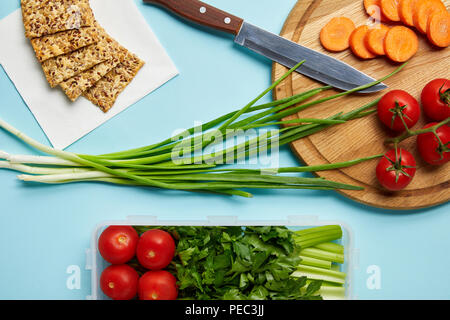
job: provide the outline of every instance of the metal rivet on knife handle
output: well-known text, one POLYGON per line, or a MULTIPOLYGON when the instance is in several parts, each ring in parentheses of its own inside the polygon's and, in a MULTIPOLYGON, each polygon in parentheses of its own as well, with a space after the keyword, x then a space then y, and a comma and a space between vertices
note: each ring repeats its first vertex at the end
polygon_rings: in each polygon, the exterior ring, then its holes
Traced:
POLYGON ((163 7, 180 16, 199 24, 206 26, 225 32, 235 35, 239 33, 244 20, 200 1, 194 0, 142 0, 146 3, 151 3, 163 6, 163 7))

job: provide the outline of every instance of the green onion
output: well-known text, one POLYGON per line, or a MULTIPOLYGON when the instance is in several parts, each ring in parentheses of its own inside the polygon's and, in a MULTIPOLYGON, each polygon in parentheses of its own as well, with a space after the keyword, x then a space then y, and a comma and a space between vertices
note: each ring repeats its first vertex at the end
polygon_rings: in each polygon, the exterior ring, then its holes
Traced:
MULTIPOLYGON (((301 103, 332 87, 326 86, 310 90, 278 101, 257 105, 258 100, 272 90, 305 61, 302 61, 241 109, 227 114, 202 125, 185 130, 184 134, 177 137, 172 137, 148 146, 102 155, 85 155, 54 149, 36 141, 0 119, 0 127, 24 142, 49 156, 13 155, 0 151, 0 168, 26 173, 18 177, 25 181, 54 184, 81 182, 96 182, 135 186, 213 193, 251 197, 250 193, 241 189, 264 189, 361 190, 361 187, 331 181, 321 178, 306 178, 282 175, 304 172, 315 172, 349 167, 382 156, 378 155, 337 163, 311 166, 265 169, 223 168, 226 161, 235 162, 257 155, 263 151, 268 152, 275 146, 282 146, 331 127, 372 114, 378 100, 346 113, 339 113, 326 119, 305 118, 307 119, 281 120, 288 116, 315 105, 365 89, 377 84, 400 71, 404 65, 385 78, 355 89, 303 104, 301 103), (262 133, 258 132, 255 137, 240 143, 233 141, 233 145, 218 151, 208 152, 207 148, 229 140, 228 130, 251 130, 282 125, 287 127, 262 133), (178 162, 173 159, 176 152, 182 161, 178 162)), ((300 242, 303 247, 309 247, 334 240, 339 234, 334 232, 315 236, 304 236, 300 242)))

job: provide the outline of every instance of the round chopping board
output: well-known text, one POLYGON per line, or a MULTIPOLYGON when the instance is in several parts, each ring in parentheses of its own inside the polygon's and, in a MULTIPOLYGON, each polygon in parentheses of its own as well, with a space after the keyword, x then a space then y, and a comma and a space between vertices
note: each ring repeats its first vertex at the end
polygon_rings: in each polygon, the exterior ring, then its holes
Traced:
MULTIPOLYGON (((392 209, 415 209, 429 207, 447 202, 450 198, 450 163, 439 167, 427 165, 419 156, 416 146, 416 136, 402 142, 401 146, 413 153, 417 162, 417 173, 411 184, 403 191, 392 193, 383 190, 376 180, 375 171, 378 160, 372 160, 346 169, 318 172, 318 175, 327 179, 364 187, 363 191, 338 191, 354 200, 371 206, 392 209)), ((339 53, 328 53, 322 47, 319 40, 320 29, 333 17, 344 16, 352 19, 356 26, 367 24, 369 20, 363 8, 363 1, 345 0, 328 1, 322 0, 302 0, 297 2, 284 25, 281 35, 293 41, 340 59, 373 77, 378 79, 390 73, 399 66, 382 57, 364 61, 355 57, 349 50, 339 53)), ((370 116, 332 127, 309 137, 294 142, 290 145, 294 153, 307 165, 313 165, 338 162, 384 153, 389 149, 383 142, 386 138, 394 136, 381 126, 375 114, 370 116)), ((442 49, 433 48, 424 36, 417 33, 420 39, 419 51, 402 71, 385 82, 392 89, 402 89, 409 92, 420 101, 420 94, 423 87, 428 81, 437 78, 449 78, 450 56, 450 48, 442 49)), ((339 98, 307 109, 289 118, 326 118, 339 112, 348 112, 381 97, 387 90, 380 93, 366 95, 360 94, 339 98)), ((322 85, 295 72, 274 90, 274 99, 281 99, 322 85)), ((279 64, 273 64, 272 79, 278 79, 288 70, 279 64)), ((422 119, 413 129, 421 128, 428 120, 422 119)), ((334 95, 337 91, 330 90, 322 96, 334 95)), ((450 0, 444 0, 448 9, 450 0)))

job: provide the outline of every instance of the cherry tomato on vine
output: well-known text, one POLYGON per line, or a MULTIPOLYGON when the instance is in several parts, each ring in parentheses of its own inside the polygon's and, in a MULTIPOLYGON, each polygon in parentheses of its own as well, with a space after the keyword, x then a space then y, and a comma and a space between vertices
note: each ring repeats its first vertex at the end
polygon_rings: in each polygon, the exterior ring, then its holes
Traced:
POLYGON ((112 264, 122 264, 127 262, 135 256, 137 244, 139 239, 139 236, 135 230, 135 229, 130 226, 110 226, 102 232, 99 238, 98 243, 99 252, 104 259, 112 264))
POLYGON ((405 150, 400 148, 398 149, 393 149, 387 152, 380 160, 376 168, 376 175, 379 182, 385 189, 392 191, 398 191, 404 189, 412 180, 416 171, 416 163, 412 154, 405 150))
POLYGON ((134 298, 137 294, 138 290, 139 276, 136 270, 131 267, 127 265, 111 265, 104 270, 101 275, 100 280, 100 286, 105 295, 109 297, 114 300, 130 300, 134 298))
POLYGON ((178 295, 178 291, 176 283, 177 281, 175 277, 170 273, 161 269, 160 271, 149 271, 142 276, 139 280, 139 286, 138 291, 140 300, 176 300, 178 295))
POLYGON ((405 125, 409 128, 413 127, 419 120, 421 112, 418 101, 408 93, 402 90, 392 90, 382 97, 378 104, 378 117, 382 123, 394 131, 401 132, 406 130, 405 125), (405 123, 402 122, 402 117, 405 123))
POLYGON ((175 252, 175 243, 171 235, 165 231, 157 229, 151 229, 142 234, 138 242, 136 255, 140 264, 144 267, 151 270, 159 270, 165 268, 173 259, 175 252))
POLYGON ((441 121, 449 117, 450 117, 450 80, 446 79, 435 79, 427 84, 424 88, 421 95, 421 101, 423 106, 424 112, 431 120, 437 121, 441 121))
MULTIPOLYGON (((418 149, 420 154, 424 161, 432 165, 442 165, 450 160, 450 125, 443 125, 436 130, 436 133, 439 138, 439 140, 433 132, 430 132, 418 135, 417 140, 418 149)), ((428 128, 437 124, 438 123, 430 123, 425 126, 424 129, 428 128)))

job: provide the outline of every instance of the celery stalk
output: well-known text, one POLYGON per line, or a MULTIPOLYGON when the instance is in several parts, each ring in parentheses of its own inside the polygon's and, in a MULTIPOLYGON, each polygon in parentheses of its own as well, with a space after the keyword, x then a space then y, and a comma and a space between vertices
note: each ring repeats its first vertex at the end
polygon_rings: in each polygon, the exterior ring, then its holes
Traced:
POLYGON ((332 282, 340 284, 345 284, 346 274, 342 272, 330 270, 309 266, 300 265, 294 273, 291 275, 295 277, 300 277, 304 276, 308 278, 308 279, 321 280, 332 282))
POLYGON ((331 269, 332 263, 329 261, 313 258, 301 255, 300 256, 301 260, 300 264, 303 265, 309 266, 313 266, 326 269, 331 269))
POLYGON ((327 286, 322 285, 319 291, 319 293, 325 301, 326 300, 343 300, 346 298, 345 295, 345 287, 327 286))
POLYGON ((340 254, 344 254, 344 246, 341 245, 336 243, 330 242, 326 243, 322 243, 315 246, 314 247, 322 250, 336 253, 340 254))
POLYGON ((344 263, 344 255, 326 251, 320 249, 314 248, 305 248, 300 251, 300 255, 306 256, 312 258, 324 260, 337 263, 344 263))

